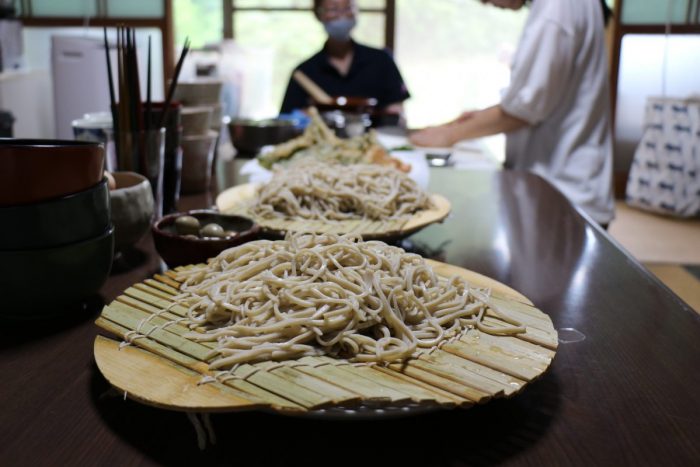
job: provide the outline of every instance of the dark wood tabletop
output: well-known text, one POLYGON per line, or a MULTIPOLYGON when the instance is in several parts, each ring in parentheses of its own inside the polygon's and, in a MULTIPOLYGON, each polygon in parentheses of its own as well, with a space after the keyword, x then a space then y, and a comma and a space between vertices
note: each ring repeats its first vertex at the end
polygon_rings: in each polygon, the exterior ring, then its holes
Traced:
MULTIPOLYGON (((220 465, 442 465, 502 464, 530 465, 700 465, 700 318, 599 228, 591 224, 543 179, 527 173, 431 169, 431 190, 449 197, 454 211, 443 224, 431 226, 405 241, 402 246, 434 258, 479 272, 518 289, 552 318, 562 340, 550 370, 515 397, 468 409, 447 410, 395 419, 343 420, 303 419, 258 412, 211 415, 218 444, 199 451, 193 426, 184 414, 145 406, 114 393, 95 365, 92 353, 94 338, 100 331, 93 322, 102 307, 129 286, 158 271, 161 264, 148 235, 119 261, 99 297, 90 300, 83 310, 73 310, 71 319, 25 323, 3 323, 0 344, 0 465, 220 465)), ((208 206, 215 200, 211 194, 182 198, 180 209, 208 206)), ((218 176, 220 186, 236 183, 235 167, 228 164, 218 176)))

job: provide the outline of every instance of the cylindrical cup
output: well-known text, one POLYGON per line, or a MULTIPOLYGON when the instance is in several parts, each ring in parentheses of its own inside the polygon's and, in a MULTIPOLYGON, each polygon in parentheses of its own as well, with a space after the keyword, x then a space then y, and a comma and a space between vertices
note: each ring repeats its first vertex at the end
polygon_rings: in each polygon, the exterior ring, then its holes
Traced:
POLYGON ((123 171, 133 171, 143 175, 150 181, 155 206, 154 211, 155 217, 161 217, 163 212, 163 186, 164 168, 165 128, 136 132, 119 132, 114 135, 119 149, 117 165, 117 169, 123 171))
POLYGON ((182 179, 181 194, 201 193, 209 189, 216 141, 218 136, 217 132, 211 130, 203 135, 188 136, 183 138, 183 158, 182 179))
MULTIPOLYGON (((179 198, 181 181, 182 159, 182 132, 183 132, 181 120, 182 105, 178 102, 171 102, 171 104, 164 123, 166 129, 164 155, 163 182, 163 199, 162 208, 163 214, 167 214, 177 211, 177 202, 179 198)), ((160 121, 165 104, 162 102, 157 102, 153 104, 153 113, 152 118, 155 123, 160 121)))

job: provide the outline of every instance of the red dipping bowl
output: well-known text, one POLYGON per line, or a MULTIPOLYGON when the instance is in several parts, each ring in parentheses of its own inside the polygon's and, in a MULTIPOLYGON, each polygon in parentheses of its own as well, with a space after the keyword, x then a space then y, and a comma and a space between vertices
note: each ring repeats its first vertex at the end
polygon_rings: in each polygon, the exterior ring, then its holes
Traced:
POLYGON ((104 168, 104 147, 98 143, 92 142, 54 140, 0 138, 0 206, 10 206, 34 203, 61 197, 86 190, 102 181, 104 168))
POLYGON ((216 256, 222 251, 239 245, 257 239, 260 232, 260 226, 248 218, 239 216, 222 214, 218 212, 207 210, 195 210, 168 215, 155 222, 152 226, 152 233, 156 249, 161 257, 170 268, 183 265, 205 263, 208 259, 216 256), (177 233, 175 226, 175 221, 178 217, 186 215, 194 217, 199 220, 202 226, 211 223, 217 223, 225 230, 231 230, 238 233, 235 237, 215 239, 193 238, 177 233))

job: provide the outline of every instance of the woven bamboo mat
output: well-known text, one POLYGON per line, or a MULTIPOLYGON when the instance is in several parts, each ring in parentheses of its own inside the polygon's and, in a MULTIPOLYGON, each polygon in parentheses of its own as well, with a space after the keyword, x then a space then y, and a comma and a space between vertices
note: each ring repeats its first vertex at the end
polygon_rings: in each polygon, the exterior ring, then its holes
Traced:
MULTIPOLYGON (((493 280, 467 270, 431 261, 438 275, 458 273, 475 286, 492 287, 491 300, 505 312, 526 325, 526 332, 515 337, 490 335, 471 329, 461 338, 407 362, 385 365, 362 366, 328 357, 307 357, 297 360, 240 365, 232 374, 216 375, 208 369, 207 357, 214 344, 193 342, 182 335, 189 330, 177 321, 185 315, 185 308, 175 305, 167 312, 161 311, 170 304, 179 287, 174 272, 170 271, 134 285, 104 308, 95 324, 123 340, 130 334, 133 344, 122 348, 118 341, 100 335, 95 339, 94 354, 98 367, 109 382, 128 396, 149 405, 175 410, 207 412, 267 409, 282 413, 311 414, 330 408, 367 406, 384 408, 419 407, 467 407, 496 398, 513 396, 548 369, 557 348, 557 334, 549 317, 536 308, 521 294, 493 280), (203 377, 210 377, 210 382, 201 385, 203 377)), ((504 324, 492 315, 486 320, 493 324, 504 324)))
POLYGON ((432 209, 421 211, 406 220, 371 221, 367 220, 340 220, 336 221, 318 220, 302 220, 296 221, 280 219, 269 219, 261 218, 250 212, 250 206, 255 198, 257 184, 251 183, 235 186, 224 191, 217 197, 216 204, 221 212, 251 218, 269 233, 281 235, 288 231, 299 232, 345 234, 350 233, 362 235, 364 240, 396 238, 400 238, 414 233, 430 224, 444 220, 450 212, 451 206, 449 201, 441 195, 435 194, 431 195, 431 200, 434 206, 432 209))

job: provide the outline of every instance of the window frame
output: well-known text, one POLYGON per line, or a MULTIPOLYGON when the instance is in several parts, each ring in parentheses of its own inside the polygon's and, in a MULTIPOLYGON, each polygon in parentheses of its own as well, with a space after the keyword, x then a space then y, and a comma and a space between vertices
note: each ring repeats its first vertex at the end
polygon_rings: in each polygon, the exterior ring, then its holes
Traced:
POLYGON ((109 16, 107 0, 94 0, 96 5, 95 9, 96 15, 87 19, 83 17, 63 16, 37 16, 33 14, 32 0, 20 0, 15 3, 19 8, 17 17, 25 27, 74 27, 85 26, 88 22, 90 26, 114 28, 120 26, 127 25, 137 28, 160 28, 163 44, 162 57, 163 63, 164 89, 167 89, 169 81, 172 77, 175 68, 173 51, 174 47, 174 28, 172 0, 161 0, 163 4, 163 16, 159 18, 119 17, 113 17, 109 16))
MULTIPOLYGON (((689 0, 687 5, 685 21, 666 25, 664 20, 656 23, 640 23, 628 24, 624 22, 622 16, 626 1, 630 2, 634 0, 616 0, 613 8, 610 70, 611 122, 613 130, 617 116, 617 99, 620 73, 621 47, 624 36, 628 34, 654 34, 659 35, 700 34, 700 0, 689 0)), ((613 173, 613 183, 615 198, 624 200, 629 169, 617 170, 613 173)))
MULTIPOLYGON (((252 6, 240 7, 235 4, 236 0, 222 0, 223 8, 223 35, 224 39, 235 39, 234 20, 234 16, 237 11, 244 12, 249 12, 253 11, 262 12, 304 12, 313 13, 313 8, 297 7, 284 7, 252 6)), ((385 8, 359 8, 360 13, 376 13, 384 15, 384 47, 390 51, 394 51, 395 39, 396 0, 385 0, 385 8)))

